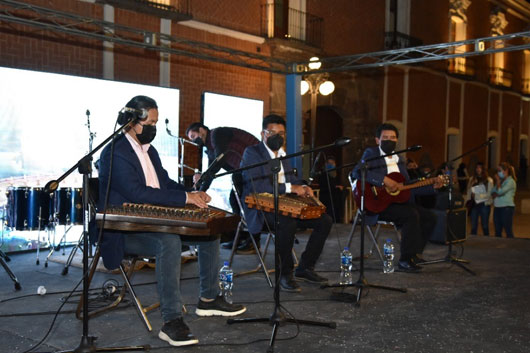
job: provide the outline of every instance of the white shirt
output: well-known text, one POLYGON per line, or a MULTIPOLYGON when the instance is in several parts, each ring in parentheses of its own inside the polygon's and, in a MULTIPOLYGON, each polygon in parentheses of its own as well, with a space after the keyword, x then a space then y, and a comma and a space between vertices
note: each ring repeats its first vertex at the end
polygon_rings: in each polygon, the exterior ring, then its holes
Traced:
MULTIPOLYGON (((399 159, 398 155, 391 155, 393 156, 383 158, 385 160, 387 167, 387 174, 389 174, 393 172, 400 172, 399 169, 398 165, 399 159)), ((381 148, 379 145, 379 149, 381 154, 382 155, 386 154, 381 148)))
MULTIPOLYGON (((291 183, 286 183, 285 172, 284 173, 283 163, 280 163, 281 167, 280 171, 278 175, 278 183, 284 183, 286 188, 286 193, 290 193, 291 191, 291 183)), ((285 156, 287 154, 286 153, 282 146, 278 151, 276 156, 274 152, 269 148, 265 142, 262 142, 272 159, 285 156)))
POLYGON ((160 188, 160 186, 156 171, 152 163, 148 154, 148 151, 150 147, 150 144, 140 145, 130 134, 126 133, 125 135, 128 140, 133 148, 140 162, 146 181, 146 185, 155 188, 160 188))

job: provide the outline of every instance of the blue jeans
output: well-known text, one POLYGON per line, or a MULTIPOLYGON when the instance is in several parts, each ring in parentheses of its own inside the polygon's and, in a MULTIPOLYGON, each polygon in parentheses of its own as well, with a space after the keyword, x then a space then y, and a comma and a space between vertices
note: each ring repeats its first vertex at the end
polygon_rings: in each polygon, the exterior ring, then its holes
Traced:
POLYGON ((475 204, 471 210, 470 214, 471 220, 471 234, 477 235, 478 219, 480 216, 483 235, 489 236, 489 218, 491 206, 486 204, 482 202, 482 203, 475 204))
POLYGON ((493 215, 495 227, 495 235, 498 237, 502 237, 502 229, 504 229, 508 238, 514 238, 512 227, 513 222, 513 218, 515 207, 511 207, 494 207, 494 213, 493 215))
POLYGON ((162 233, 137 233, 125 235, 125 253, 156 258, 156 271, 157 289, 159 296, 162 319, 167 322, 182 316, 182 304, 180 290, 181 254, 182 244, 189 244, 198 245, 198 254, 200 289, 200 298, 213 299, 218 295, 219 289, 218 282, 219 260, 219 239, 211 241, 182 242, 179 235, 162 233))

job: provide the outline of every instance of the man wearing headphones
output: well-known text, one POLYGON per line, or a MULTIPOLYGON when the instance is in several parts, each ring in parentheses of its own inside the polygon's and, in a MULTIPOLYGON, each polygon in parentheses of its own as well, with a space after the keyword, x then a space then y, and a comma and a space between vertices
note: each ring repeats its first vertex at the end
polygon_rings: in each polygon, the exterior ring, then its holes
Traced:
MULTIPOLYGON (((158 152, 150 144, 156 136, 156 125, 159 113, 156 102, 151 98, 144 96, 136 96, 129 101, 118 117, 118 123, 123 125, 131 119, 138 119, 123 134, 116 138, 112 144, 107 145, 101 153, 99 173, 99 197, 98 212, 105 212, 105 193, 110 179, 110 189, 108 205, 120 206, 124 203, 150 204, 173 207, 182 207, 186 204, 192 204, 205 209, 211 198, 203 191, 189 192, 180 184, 170 179, 167 172, 162 166, 158 152)), ((140 232, 127 234, 105 230, 100 244, 101 252, 105 267, 109 269, 117 268, 125 254, 132 254, 156 257, 156 267, 157 287, 164 324, 159 333, 159 338, 174 346, 184 346, 198 343, 198 339, 192 334, 182 318, 182 303, 180 293, 180 274, 182 241, 179 235, 175 234, 140 232)), ((198 246, 199 259, 200 299, 195 313, 200 316, 234 316, 242 313, 247 309, 241 305, 227 303, 219 294, 218 276, 219 264, 219 239, 203 241, 199 240, 193 244, 198 246)))

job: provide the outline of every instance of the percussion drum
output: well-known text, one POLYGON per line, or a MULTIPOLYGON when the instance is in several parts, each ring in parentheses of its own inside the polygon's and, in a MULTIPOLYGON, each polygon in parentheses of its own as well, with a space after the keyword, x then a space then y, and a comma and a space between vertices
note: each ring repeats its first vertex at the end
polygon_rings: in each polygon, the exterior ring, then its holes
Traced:
POLYGON ((6 193, 7 198, 6 215, 6 224, 8 228, 16 230, 28 230, 28 201, 30 188, 26 187, 8 187, 6 193))
POLYGON ((35 230, 39 229, 39 211, 40 213, 40 229, 42 229, 48 225, 50 221, 50 214, 54 215, 53 214, 53 206, 52 199, 50 193, 44 192, 43 188, 37 187, 33 187, 29 189, 28 206, 28 230, 35 230))
POLYGON ((83 221, 82 212, 83 214, 82 195, 82 188, 69 188, 65 187, 56 190, 54 204, 55 218, 59 225, 70 225, 72 224, 81 225, 83 221))

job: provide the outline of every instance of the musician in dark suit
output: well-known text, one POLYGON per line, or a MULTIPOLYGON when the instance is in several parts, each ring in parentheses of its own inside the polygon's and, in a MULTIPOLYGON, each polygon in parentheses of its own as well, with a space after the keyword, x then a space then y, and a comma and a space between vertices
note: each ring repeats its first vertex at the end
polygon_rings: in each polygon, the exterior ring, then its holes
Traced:
MULTIPOLYGON (((413 203, 415 194, 423 194, 434 193, 433 185, 411 190, 413 195, 407 203, 391 203, 388 207, 378 214, 368 214, 369 219, 368 223, 375 222, 379 219, 393 222, 401 228, 401 256, 397 264, 401 270, 409 272, 416 272, 422 269, 418 264, 424 262, 420 255, 435 224, 435 217, 432 212, 413 203)), ((404 158, 398 155, 394 155, 383 159, 377 159, 369 162, 366 175, 366 182, 377 187, 385 186, 391 192, 400 191, 403 184, 396 181, 386 175, 396 171, 404 177, 406 182, 410 180, 404 158)), ((393 124, 381 124, 376 131, 375 140, 378 146, 366 148, 361 159, 365 160, 395 151, 398 138, 398 130, 393 124)), ((352 177, 359 181, 361 177, 360 163, 352 170, 352 177)), ((435 181, 434 188, 440 188, 443 183, 442 178, 435 181)))
MULTIPOLYGON (((212 168, 209 172, 214 176, 222 167, 227 171, 231 171, 239 167, 244 150, 248 147, 259 143, 259 140, 251 134, 243 130, 232 127, 219 127, 211 130, 206 126, 198 121, 190 125, 186 131, 186 136, 201 147, 206 147, 206 151, 208 158, 208 165, 212 165, 213 162, 223 154, 224 156, 212 168)), ((247 233, 242 235, 243 242, 238 249, 238 253, 243 253, 247 254, 255 252, 247 233)), ((235 194, 231 190, 229 200, 234 213, 239 214, 239 206, 236 200, 235 194)), ((232 180, 241 195, 241 175, 237 173, 232 175, 232 180)), ((209 178, 199 186, 199 190, 203 191, 207 191, 213 179, 209 178)), ((233 242, 222 244, 223 248, 232 248, 233 242)), ((194 183, 199 180, 201 174, 194 174, 194 183)))
MULTIPOLYGON (((332 223, 331 217, 324 213, 319 219, 303 220, 280 215, 279 220, 280 224, 276 237, 279 247, 279 254, 281 262, 281 268, 280 285, 282 290, 293 292, 300 292, 300 287, 293 278, 293 266, 292 249, 297 228, 301 227, 313 229, 305 249, 301 256, 300 263, 294 274, 297 279, 315 283, 323 283, 328 280, 314 272, 314 267, 321 253, 330 230, 332 223)), ((273 193, 272 173, 268 165, 263 166, 243 171, 243 189, 242 202, 244 206, 249 230, 252 234, 259 234, 264 227, 265 220, 272 230, 274 230, 274 214, 260 211, 253 208, 249 208, 244 201, 246 196, 255 193, 273 193)), ((284 119, 277 115, 268 115, 263 119, 262 142, 246 149, 241 162, 241 167, 283 156, 285 152, 283 148, 286 134, 286 124, 284 119)), ((313 191, 294 175, 292 167, 288 160, 282 160, 281 165, 281 170, 279 174, 279 194, 294 193, 300 196, 313 197, 313 191)))
MULTIPOLYGON (((125 133, 116 138, 114 142, 106 146, 101 153, 99 173, 99 197, 98 212, 104 212, 107 186, 110 178, 110 189, 108 205, 121 206, 124 202, 175 207, 182 207, 186 204, 192 204, 205 209, 210 198, 205 192, 187 192, 184 187, 169 178, 167 171, 163 168, 157 151, 150 143, 155 137, 158 118, 158 109, 155 100, 145 96, 135 96, 125 106, 131 110, 119 112, 118 123, 124 124, 132 118, 138 119, 125 133)), ((164 324, 158 336, 175 347, 199 343, 182 319, 180 289, 180 273, 182 241, 179 235, 162 233, 132 232, 125 233, 110 231, 104 231, 100 246, 105 267, 112 269, 118 267, 125 254, 131 254, 156 257, 156 268, 157 288, 159 295, 161 312, 164 324)), ((198 238, 200 285, 200 297, 196 312, 200 316, 210 316, 215 315, 230 316, 237 315, 245 311, 245 307, 227 303, 222 296, 218 296, 219 240, 202 241, 198 238)))

